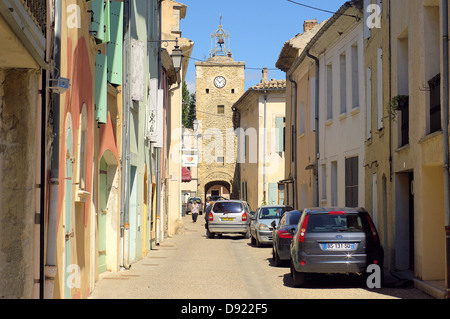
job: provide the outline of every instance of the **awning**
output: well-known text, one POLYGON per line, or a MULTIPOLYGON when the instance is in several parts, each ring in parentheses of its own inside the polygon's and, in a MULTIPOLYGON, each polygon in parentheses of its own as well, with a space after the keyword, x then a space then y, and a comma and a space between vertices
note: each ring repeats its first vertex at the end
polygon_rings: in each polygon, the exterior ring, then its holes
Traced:
POLYGON ((182 182, 190 182, 191 180, 191 174, 188 168, 186 167, 182 167, 182 182))

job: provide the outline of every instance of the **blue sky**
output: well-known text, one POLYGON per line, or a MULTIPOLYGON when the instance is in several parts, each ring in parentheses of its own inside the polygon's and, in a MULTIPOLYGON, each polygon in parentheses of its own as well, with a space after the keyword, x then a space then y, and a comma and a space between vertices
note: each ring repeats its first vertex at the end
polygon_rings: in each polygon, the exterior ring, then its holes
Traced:
MULTIPOLYGON (((275 65, 284 42, 303 32, 303 21, 311 19, 317 19, 319 23, 331 17, 332 14, 300 6, 285 0, 179 0, 188 7, 185 19, 181 20, 180 25, 182 36, 195 42, 191 57, 197 59, 204 60, 208 58, 211 47, 211 33, 218 29, 220 16, 222 16, 222 24, 224 29, 230 33, 230 45, 233 57, 237 61, 242 61, 246 63, 245 80, 245 89, 260 82, 261 76, 261 70, 265 65, 269 69, 267 78, 284 79, 286 74, 279 70, 270 70, 276 69, 275 65)), ((299 3, 335 12, 344 4, 345 0, 294 0, 299 3)), ((195 93, 195 60, 191 59, 186 76, 186 80, 190 93, 195 93)))

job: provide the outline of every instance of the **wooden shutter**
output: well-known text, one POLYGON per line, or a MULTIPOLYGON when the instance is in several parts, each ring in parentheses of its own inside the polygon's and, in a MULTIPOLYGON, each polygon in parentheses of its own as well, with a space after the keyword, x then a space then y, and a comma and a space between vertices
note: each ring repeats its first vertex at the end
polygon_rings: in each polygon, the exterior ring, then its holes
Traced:
POLYGON ((107 73, 106 69, 107 59, 106 55, 97 53, 95 60, 95 117, 98 122, 104 124, 107 120, 107 73))
POLYGON ((107 78, 110 83, 118 85, 122 85, 122 63, 123 41, 123 2, 112 2, 110 5, 110 41, 107 45, 107 60, 108 64, 107 73, 107 78))
POLYGON ((109 0, 91 0, 91 9, 93 13, 91 25, 91 30, 94 34, 94 38, 96 39, 97 44, 105 43, 109 41, 110 37, 109 26, 110 5, 109 0))

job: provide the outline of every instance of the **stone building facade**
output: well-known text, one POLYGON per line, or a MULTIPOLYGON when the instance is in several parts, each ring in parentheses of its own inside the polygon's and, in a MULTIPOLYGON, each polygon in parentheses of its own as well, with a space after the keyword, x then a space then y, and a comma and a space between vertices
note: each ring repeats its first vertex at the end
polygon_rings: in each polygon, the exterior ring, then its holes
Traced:
MULTIPOLYGON (((196 114, 199 125, 197 133, 199 152, 198 175, 198 186, 197 195, 205 199, 208 195, 219 195, 229 198, 239 198, 239 185, 236 176, 237 139, 233 125, 233 113, 232 106, 245 91, 244 77, 245 63, 236 61, 231 57, 231 53, 226 51, 227 45, 223 44, 222 50, 213 50, 211 55, 205 62, 196 62, 196 114)), ((220 29, 213 34, 217 36, 216 44, 224 40, 224 36, 220 33, 224 30, 220 29)))

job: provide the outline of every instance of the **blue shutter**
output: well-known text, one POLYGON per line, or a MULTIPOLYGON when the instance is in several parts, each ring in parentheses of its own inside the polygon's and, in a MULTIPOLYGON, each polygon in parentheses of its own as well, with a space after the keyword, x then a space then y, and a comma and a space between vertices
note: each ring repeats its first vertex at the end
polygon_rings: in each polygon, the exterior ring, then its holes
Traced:
POLYGON ((110 41, 107 45, 107 60, 108 64, 107 77, 109 82, 114 84, 121 85, 122 83, 122 63, 123 41, 123 2, 111 2, 110 7, 110 41))
POLYGON ((107 59, 106 55, 97 53, 95 60, 95 117, 98 122, 103 124, 107 122, 107 71, 106 69, 107 59))
POLYGON ((93 12, 91 25, 91 29, 90 31, 94 33, 94 37, 96 40, 97 44, 105 43, 109 41, 110 37, 109 26, 109 19, 110 11, 109 9, 110 5, 109 0, 91 0, 91 9, 93 12))

